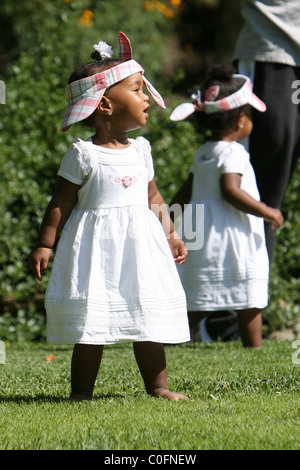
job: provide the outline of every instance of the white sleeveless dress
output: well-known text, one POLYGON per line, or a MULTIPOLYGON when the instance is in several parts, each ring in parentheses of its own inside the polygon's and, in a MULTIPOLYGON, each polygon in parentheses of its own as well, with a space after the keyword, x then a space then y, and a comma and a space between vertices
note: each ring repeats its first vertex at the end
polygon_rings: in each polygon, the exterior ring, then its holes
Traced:
POLYGON ((114 150, 94 145, 91 141, 75 140, 62 160, 58 175, 80 186, 78 201, 63 229, 57 248, 45 298, 47 317, 47 342, 57 344, 111 344, 124 341, 150 341, 164 343, 179 343, 189 341, 190 337, 187 315, 185 295, 168 242, 158 219, 148 206, 148 183, 154 176, 150 144, 146 139, 141 137, 130 140, 131 145, 125 149, 114 150))
POLYGON ((208 141, 196 153, 194 158, 192 199, 184 212, 184 216, 178 231, 185 242, 189 253, 187 260, 183 265, 177 267, 186 293, 188 311, 211 311, 235 309, 240 310, 251 308, 265 308, 268 303, 268 290, 269 268, 268 256, 265 242, 264 223, 263 219, 240 211, 224 200, 221 193, 220 184, 221 175, 225 173, 237 173, 242 175, 241 188, 258 201, 260 197, 257 187, 254 171, 249 159, 249 154, 242 145, 236 142, 229 143, 224 141, 214 142, 208 141))

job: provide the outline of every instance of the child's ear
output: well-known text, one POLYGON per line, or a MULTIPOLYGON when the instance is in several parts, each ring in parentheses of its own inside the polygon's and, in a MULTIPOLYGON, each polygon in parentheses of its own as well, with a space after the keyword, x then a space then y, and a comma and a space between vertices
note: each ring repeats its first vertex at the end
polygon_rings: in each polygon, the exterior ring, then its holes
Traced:
POLYGON ((237 122, 237 127, 238 129, 242 129, 244 127, 246 118, 246 114, 242 111, 239 116, 237 122))
POLYGON ((110 101, 106 96, 103 96, 100 101, 97 107, 97 110, 102 114, 106 116, 108 116, 112 114, 112 109, 110 101))

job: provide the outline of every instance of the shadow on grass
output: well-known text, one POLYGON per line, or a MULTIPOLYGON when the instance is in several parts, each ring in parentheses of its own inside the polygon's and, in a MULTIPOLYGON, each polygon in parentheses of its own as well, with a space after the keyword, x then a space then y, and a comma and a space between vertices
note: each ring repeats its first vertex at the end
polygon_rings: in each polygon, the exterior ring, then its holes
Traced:
MULTIPOLYGON (((44 394, 32 396, 28 395, 19 395, 4 397, 0 397, 0 404, 9 403, 21 404, 44 403, 46 402, 51 403, 76 403, 70 401, 69 397, 59 396, 58 397, 44 394)), ((107 401, 113 399, 120 399, 120 398, 124 399, 125 395, 116 393, 118 394, 97 394, 90 400, 84 400, 85 402, 92 401, 98 401, 96 400, 107 401)))

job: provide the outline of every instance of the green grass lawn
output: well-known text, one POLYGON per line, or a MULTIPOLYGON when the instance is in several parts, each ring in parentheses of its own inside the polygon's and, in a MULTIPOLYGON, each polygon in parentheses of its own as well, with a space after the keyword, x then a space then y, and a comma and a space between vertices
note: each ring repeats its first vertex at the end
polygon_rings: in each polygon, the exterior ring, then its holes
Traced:
POLYGON ((169 381, 169 388, 189 395, 189 401, 172 402, 147 396, 133 354, 131 344, 110 346, 105 349, 93 400, 79 403, 68 403, 70 387, 70 364, 72 348, 32 344, 6 346, 6 364, 0 364, 0 449, 15 450, 97 450, 187 450, 222 449, 300 449, 299 425, 300 421, 299 391, 300 361, 292 343, 265 342, 261 350, 244 349, 239 342, 207 344, 197 343, 166 347, 169 381), (52 354, 56 357, 50 361, 45 359, 52 354))

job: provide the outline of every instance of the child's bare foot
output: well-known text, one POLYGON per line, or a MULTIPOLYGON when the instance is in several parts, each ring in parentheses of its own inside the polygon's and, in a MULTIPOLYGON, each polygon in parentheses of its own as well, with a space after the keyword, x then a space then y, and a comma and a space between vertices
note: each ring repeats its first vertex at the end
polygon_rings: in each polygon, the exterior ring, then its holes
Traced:
POLYGON ((159 388, 160 389, 155 389, 151 395, 155 397, 159 397, 167 399, 176 401, 181 400, 188 400, 188 397, 184 395, 175 392, 171 392, 171 391, 167 389, 159 388))

